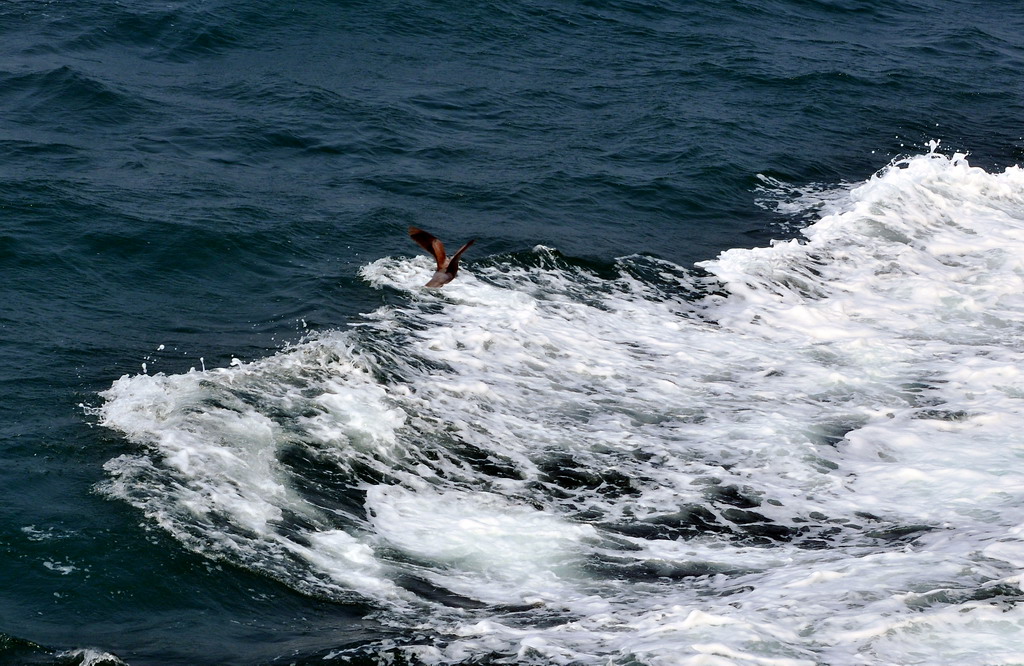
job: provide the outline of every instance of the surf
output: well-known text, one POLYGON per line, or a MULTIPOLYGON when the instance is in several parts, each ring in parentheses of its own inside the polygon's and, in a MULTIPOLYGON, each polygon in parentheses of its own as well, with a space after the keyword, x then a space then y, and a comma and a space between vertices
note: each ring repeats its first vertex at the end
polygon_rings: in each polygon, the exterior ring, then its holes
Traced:
POLYGON ((362 280, 400 296, 342 329, 321 332, 258 361, 180 374, 125 375, 103 393, 98 419, 138 447, 108 462, 102 492, 133 505, 189 549, 261 573, 309 595, 369 605, 382 623, 422 636, 396 649, 424 663, 461 663, 487 654, 524 663, 698 663, 707 658, 777 664, 846 663, 1007 657, 1021 652, 1020 567, 1024 560, 1020 418, 1024 388, 1019 342, 1024 324, 1024 172, 1015 167, 993 174, 934 151, 895 162, 862 184, 828 190, 826 211, 795 238, 756 249, 733 249, 689 269, 643 254, 620 258, 612 275, 601 275, 547 247, 475 261, 442 291, 420 289, 431 258, 384 257, 360 268, 362 280))

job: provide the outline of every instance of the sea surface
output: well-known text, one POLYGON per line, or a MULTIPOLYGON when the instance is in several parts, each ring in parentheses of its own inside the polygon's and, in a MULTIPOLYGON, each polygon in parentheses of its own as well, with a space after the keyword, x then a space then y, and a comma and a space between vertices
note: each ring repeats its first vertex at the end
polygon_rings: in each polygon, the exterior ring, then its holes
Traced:
POLYGON ((71 666, 268 664, 622 666, 1024 664, 1024 170, 1024 4, 1008 0, 483 0, 292 0, 6 0, 0 3, 0 663, 71 666), (434 262, 408 238, 409 225, 432 231, 453 250, 474 237, 455 282, 425 290, 434 262))

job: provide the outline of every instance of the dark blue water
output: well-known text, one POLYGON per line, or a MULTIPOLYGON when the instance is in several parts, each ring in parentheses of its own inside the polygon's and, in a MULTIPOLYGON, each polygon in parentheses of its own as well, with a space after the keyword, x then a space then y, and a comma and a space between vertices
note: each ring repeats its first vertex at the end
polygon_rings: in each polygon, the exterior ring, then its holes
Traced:
MULTIPOLYGON (((637 253, 688 267, 731 248, 758 247, 793 236, 814 214, 794 216, 766 202, 764 183, 776 183, 774 196, 861 182, 899 156, 922 154, 934 138, 941 153, 967 152, 972 165, 997 172, 1024 157, 1024 9, 1014 2, 834 0, 539 2, 147 1, 126 3, 21 1, 0 4, 0 555, 0 661, 11 663, 228 664, 313 662, 342 653, 372 664, 395 643, 419 640, 417 629, 381 619, 372 600, 313 593, 285 577, 184 540, 137 506, 99 490, 111 477, 103 465, 144 445, 100 424, 91 412, 117 378, 144 372, 175 374, 267 358, 306 336, 343 328, 386 304, 403 306, 409 295, 369 283, 358 270, 377 259, 417 254, 405 231, 414 224, 455 243, 477 237, 465 261, 526 267, 537 244, 555 249, 566 267, 612 276, 618 258, 637 253)), ((503 663, 527 657, 495 651, 465 655, 465 663, 503 663)))

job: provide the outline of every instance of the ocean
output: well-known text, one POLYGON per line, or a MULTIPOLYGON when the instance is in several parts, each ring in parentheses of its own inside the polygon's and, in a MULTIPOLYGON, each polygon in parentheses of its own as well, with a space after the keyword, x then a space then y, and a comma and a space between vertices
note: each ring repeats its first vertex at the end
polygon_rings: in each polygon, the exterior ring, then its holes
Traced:
POLYGON ((270 664, 663 666, 667 665, 1024 664, 1024 172, 1024 5, 1000 0, 484 1, 6 0, 0 9, 0 664, 72 666, 270 664), (456 279, 442 289, 423 288, 436 266, 408 236, 410 225, 435 233, 451 251, 473 238, 456 279))

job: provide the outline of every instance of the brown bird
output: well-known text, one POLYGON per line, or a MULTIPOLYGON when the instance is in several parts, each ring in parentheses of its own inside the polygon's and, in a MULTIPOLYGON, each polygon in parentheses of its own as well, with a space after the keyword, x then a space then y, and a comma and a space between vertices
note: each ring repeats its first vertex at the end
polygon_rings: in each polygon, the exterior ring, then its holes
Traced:
POLYGON ((475 238, 465 244, 450 258, 446 255, 443 243, 431 234, 416 227, 409 227, 408 231, 411 238, 419 245, 433 255, 437 262, 437 270, 425 287, 439 288, 454 279, 457 273, 459 260, 464 251, 474 243, 475 238))

